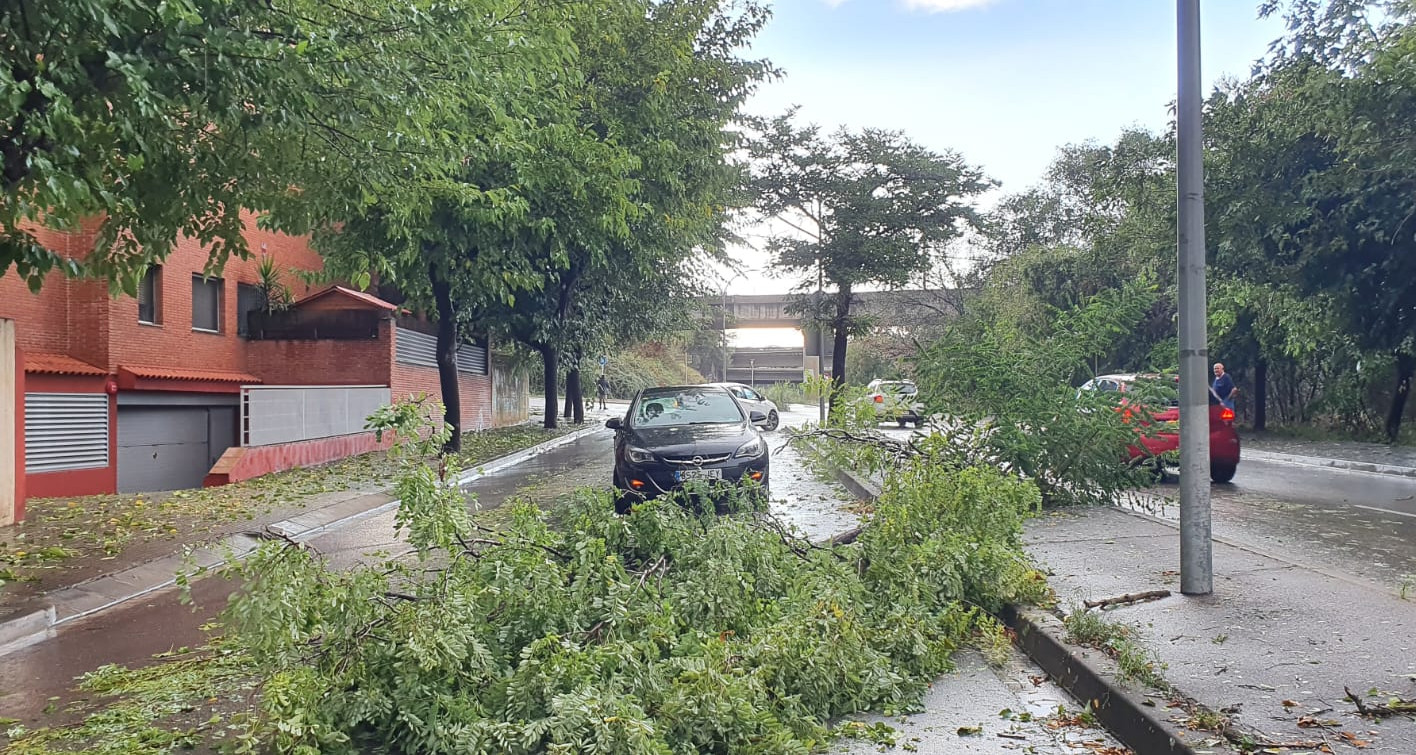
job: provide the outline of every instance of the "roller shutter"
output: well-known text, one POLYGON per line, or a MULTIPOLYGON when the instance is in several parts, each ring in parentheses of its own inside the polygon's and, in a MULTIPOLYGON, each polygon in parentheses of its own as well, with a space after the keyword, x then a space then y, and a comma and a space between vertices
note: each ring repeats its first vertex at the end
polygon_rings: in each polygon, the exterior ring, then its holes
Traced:
POLYGON ((37 473, 102 468, 109 466, 109 398, 102 393, 25 393, 25 473, 37 473))

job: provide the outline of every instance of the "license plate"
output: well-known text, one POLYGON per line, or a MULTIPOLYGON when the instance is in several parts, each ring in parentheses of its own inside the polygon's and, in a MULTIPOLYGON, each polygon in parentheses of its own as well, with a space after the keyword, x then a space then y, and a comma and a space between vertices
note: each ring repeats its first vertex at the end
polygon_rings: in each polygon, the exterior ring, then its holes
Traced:
POLYGON ((679 481, 704 480, 721 480, 723 477, 721 469, 690 469, 688 470, 681 470, 676 472, 676 479, 679 481))

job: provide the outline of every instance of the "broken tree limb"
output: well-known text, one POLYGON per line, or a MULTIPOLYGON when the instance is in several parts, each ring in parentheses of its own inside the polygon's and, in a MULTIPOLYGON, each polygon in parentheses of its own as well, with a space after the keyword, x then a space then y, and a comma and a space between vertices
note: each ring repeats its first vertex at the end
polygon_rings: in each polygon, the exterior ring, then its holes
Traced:
POLYGON ((1169 597, 1172 593, 1168 590, 1161 589, 1128 594, 1096 600, 1087 600, 1082 603, 1086 609, 1103 608, 1110 606, 1126 604, 1169 597))
POLYGON ((1346 699, 1353 703, 1360 715, 1374 718, 1378 718, 1396 715, 1416 715, 1416 701, 1409 701, 1398 697, 1387 703, 1364 703, 1362 699, 1351 691, 1349 687, 1344 687, 1346 699))

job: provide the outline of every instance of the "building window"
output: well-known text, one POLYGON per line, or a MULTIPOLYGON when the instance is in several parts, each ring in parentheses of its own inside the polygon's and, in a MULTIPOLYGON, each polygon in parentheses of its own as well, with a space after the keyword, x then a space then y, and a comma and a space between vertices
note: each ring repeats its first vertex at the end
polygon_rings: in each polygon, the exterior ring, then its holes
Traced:
POLYGON ((138 303, 138 316, 139 322, 147 324, 161 324, 161 291, 162 269, 160 265, 150 265, 146 270, 139 284, 137 297, 138 303))
POLYGON ((221 316, 223 280, 219 278, 207 278, 199 274, 193 276, 192 283, 193 292, 192 301, 192 326, 194 330, 217 333, 221 332, 221 316))
POLYGON ((238 335, 245 337, 250 334, 250 325, 249 320, 252 312, 263 311, 266 307, 266 297, 260 287, 252 284, 238 283, 237 290, 237 299, 238 335))

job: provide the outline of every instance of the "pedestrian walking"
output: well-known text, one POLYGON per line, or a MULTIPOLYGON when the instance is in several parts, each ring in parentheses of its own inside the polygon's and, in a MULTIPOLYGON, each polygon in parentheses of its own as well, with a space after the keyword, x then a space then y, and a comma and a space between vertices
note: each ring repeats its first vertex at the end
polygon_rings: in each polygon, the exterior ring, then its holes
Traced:
POLYGON ((607 405, 606 401, 610 386, 606 375, 602 373, 598 377, 596 385, 599 407, 602 410, 607 409, 607 405))
POLYGON ((1223 363, 1214 363, 1213 370, 1215 378, 1210 389, 1212 394, 1222 405, 1231 410, 1235 408, 1234 398, 1238 391, 1232 378, 1226 371, 1223 363))

